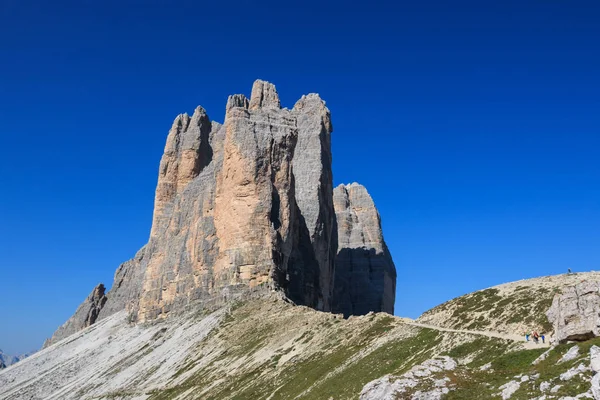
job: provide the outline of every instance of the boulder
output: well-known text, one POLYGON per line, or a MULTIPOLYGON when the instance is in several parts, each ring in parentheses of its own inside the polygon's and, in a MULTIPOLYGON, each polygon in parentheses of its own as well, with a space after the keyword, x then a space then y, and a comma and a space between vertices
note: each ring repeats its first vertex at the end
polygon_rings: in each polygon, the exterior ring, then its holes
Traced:
POLYGON ((551 307, 546 313, 549 321, 553 324, 555 340, 560 343, 564 343, 568 341, 583 341, 598 336, 600 332, 599 328, 600 324, 600 283, 596 281, 585 281, 573 286, 571 286, 563 289, 562 293, 555 295, 551 307))

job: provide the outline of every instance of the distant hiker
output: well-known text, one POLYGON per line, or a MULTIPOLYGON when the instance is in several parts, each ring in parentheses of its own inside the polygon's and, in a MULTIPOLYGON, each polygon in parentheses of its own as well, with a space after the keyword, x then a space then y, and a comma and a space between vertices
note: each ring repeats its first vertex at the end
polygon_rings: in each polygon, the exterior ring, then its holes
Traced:
POLYGON ((534 331, 533 336, 534 340, 536 344, 539 342, 539 335, 537 331, 534 331))
POLYGON ((572 272, 570 268, 568 268, 568 274, 571 274, 572 272))
POLYGON ((526 331, 525 336, 527 343, 529 340, 530 334, 531 333, 527 332, 526 331))
POLYGON ((545 335, 542 333, 541 335, 542 343, 545 343, 545 335))

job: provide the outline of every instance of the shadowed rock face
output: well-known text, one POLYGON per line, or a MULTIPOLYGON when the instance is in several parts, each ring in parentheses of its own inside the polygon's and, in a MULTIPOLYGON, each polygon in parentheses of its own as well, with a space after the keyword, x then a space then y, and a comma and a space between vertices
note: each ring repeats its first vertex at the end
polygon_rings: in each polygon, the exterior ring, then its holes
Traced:
POLYGON ((382 235, 380 217, 371 197, 364 186, 355 183, 348 185, 340 185, 335 188, 333 196, 337 220, 338 238, 338 251, 336 260, 335 283, 335 291, 333 311, 342 313, 346 316, 366 314, 370 311, 383 311, 393 314, 395 297, 396 273, 395 267, 382 235))
POLYGON ((584 281, 576 285, 564 288, 560 294, 556 294, 551 307, 546 314, 549 321, 553 324, 555 340, 561 343, 569 341, 583 341, 596 337, 600 335, 600 282, 596 281, 584 281))
MULTIPOLYGON (((250 100, 241 94, 228 97, 224 125, 212 122, 203 108, 199 106, 191 117, 186 114, 179 115, 171 127, 160 164, 151 234, 148 243, 130 260, 116 270, 113 286, 96 312, 96 319, 102 319, 124 309, 129 311, 131 321, 144 321, 167 316, 171 312, 183 311, 197 301, 219 302, 246 290, 279 290, 296 303, 331 312, 334 299, 334 267, 336 260, 351 259, 357 266, 367 259, 377 269, 386 270, 387 264, 378 265, 376 261, 384 246, 373 202, 369 204, 377 220, 375 225, 363 225, 370 230, 364 235, 379 238, 355 248, 375 252, 373 256, 348 258, 338 252, 338 231, 334 207, 331 162, 331 136, 332 128, 330 112, 317 94, 304 95, 291 110, 281 108, 275 85, 259 80, 254 83, 250 100)), ((389 296, 390 275, 375 274, 370 275, 368 299, 360 303, 358 291, 353 295, 354 305, 344 308, 362 313, 381 310, 393 311, 393 299, 377 300, 376 295, 389 296)), ((87 320, 77 313, 70 319, 73 329, 59 330, 48 343, 52 343, 85 326, 87 320)), ((346 285, 337 295, 345 295, 350 286, 346 285)))
POLYGON ((73 316, 55 332, 53 336, 44 343, 44 347, 54 342, 72 334, 95 323, 99 316, 101 311, 107 300, 105 293, 105 288, 103 284, 98 284, 83 303, 78 308, 73 316))

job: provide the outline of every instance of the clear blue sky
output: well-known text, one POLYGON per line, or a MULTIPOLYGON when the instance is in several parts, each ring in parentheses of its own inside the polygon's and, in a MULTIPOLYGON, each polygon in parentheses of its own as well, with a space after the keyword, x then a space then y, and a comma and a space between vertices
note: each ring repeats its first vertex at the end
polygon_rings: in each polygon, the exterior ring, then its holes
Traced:
POLYGON ((334 184, 357 181, 368 187, 382 215, 384 233, 398 269, 396 314, 411 317, 454 296, 507 281, 574 270, 600 269, 600 4, 596 1, 371 1, 360 4, 344 1, 261 2, 255 1, 214 2, 141 0, 65 1, 0 0, 0 175, 0 348, 13 354, 39 347, 100 281, 111 286, 114 271, 146 242, 149 232, 158 165, 168 130, 175 116, 203 104, 214 120, 222 121, 227 94, 248 93, 256 77, 276 83, 284 106, 291 107, 303 93, 320 92, 333 113, 334 184))

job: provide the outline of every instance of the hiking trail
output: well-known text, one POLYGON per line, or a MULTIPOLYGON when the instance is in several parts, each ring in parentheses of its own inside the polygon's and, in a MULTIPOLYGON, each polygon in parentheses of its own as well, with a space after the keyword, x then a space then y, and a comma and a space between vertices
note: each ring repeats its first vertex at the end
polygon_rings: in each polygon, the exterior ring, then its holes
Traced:
POLYGON ((536 344, 531 337, 529 341, 525 341, 525 337, 523 335, 509 334, 491 331, 480 331, 472 330, 454 329, 419 323, 413 320, 407 319, 406 318, 405 323, 412 326, 431 329, 446 332, 460 333, 476 335, 496 338, 508 340, 521 343, 525 349, 550 348, 549 337, 546 338, 546 342, 542 344, 541 340, 536 344))

